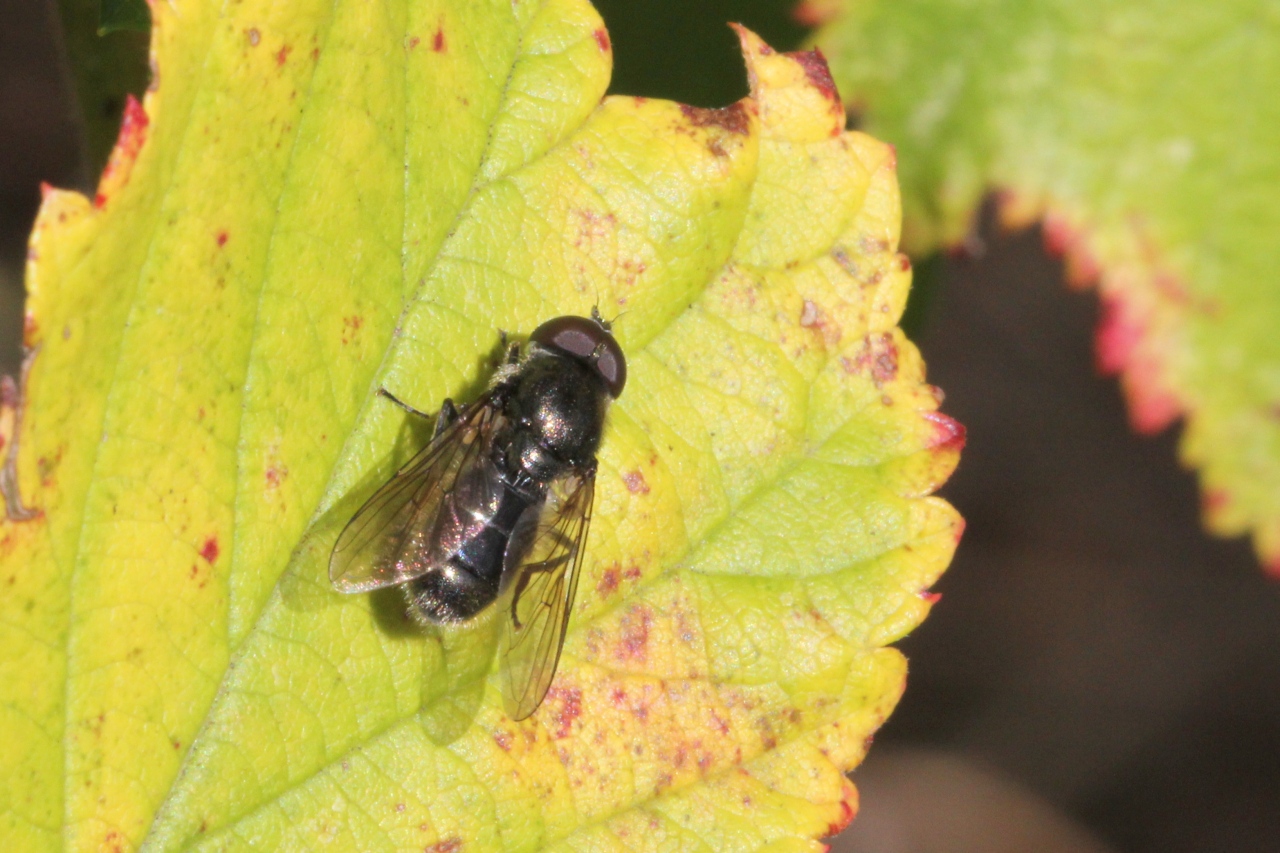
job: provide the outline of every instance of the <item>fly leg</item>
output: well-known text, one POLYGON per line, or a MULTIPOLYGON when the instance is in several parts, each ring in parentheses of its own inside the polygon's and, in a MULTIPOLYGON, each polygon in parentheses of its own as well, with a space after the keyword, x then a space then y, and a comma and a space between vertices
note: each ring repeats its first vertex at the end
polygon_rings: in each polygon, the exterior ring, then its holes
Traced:
POLYGON ((379 388, 378 394, 386 398, 407 413, 421 417, 429 420, 431 416, 427 413, 423 412, 400 400, 384 388, 379 388))
MULTIPOLYGON (((450 398, 445 398, 435 419, 435 425, 432 439, 436 438, 459 417, 459 412, 450 398)), ((408 413, 428 420, 432 417, 427 413, 421 411, 400 400, 384 388, 380 388, 378 393, 408 413)))
POLYGON ((518 343, 509 343, 507 333, 504 329, 499 329, 500 341, 500 348, 506 350, 505 365, 509 366, 517 364, 520 359, 520 348, 518 343))
POLYGON ((0 378, 0 395, 4 406, 13 408, 14 414, 12 434, 6 457, 0 471, 0 492, 3 496, 6 516, 11 521, 17 522, 31 520, 41 515, 41 510, 26 507, 21 498, 18 483, 17 466, 20 432, 25 405, 28 373, 39 350, 38 346, 26 352, 21 366, 19 382, 15 385, 13 378, 7 375, 0 378))
POLYGON ((454 404, 451 398, 445 398, 438 413, 432 439, 433 441, 441 435, 452 423, 458 419, 459 413, 454 404))

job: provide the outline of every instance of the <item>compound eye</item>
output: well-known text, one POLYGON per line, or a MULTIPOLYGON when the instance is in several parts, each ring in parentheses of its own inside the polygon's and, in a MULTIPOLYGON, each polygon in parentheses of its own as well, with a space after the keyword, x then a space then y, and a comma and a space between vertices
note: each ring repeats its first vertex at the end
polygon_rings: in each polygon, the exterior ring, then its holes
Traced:
POLYGON ((533 342, 545 347, 558 350, 587 362, 595 369, 605 383, 612 397, 618 398, 626 382, 625 358, 619 346, 608 329, 596 320, 577 316, 561 316, 545 322, 535 329, 529 338, 533 342))

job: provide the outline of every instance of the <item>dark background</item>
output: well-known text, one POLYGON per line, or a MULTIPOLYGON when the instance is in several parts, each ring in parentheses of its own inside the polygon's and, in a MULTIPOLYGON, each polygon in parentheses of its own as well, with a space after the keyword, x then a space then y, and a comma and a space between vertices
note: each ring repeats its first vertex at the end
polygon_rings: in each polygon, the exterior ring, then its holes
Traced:
MULTIPOLYGON (((1131 435, 1116 383, 1095 374, 1091 335, 1097 312, 1095 297, 1066 289, 1060 265, 1042 251, 1038 233, 1002 234, 984 224, 977 255, 916 266, 930 273, 913 294, 914 334, 930 366, 930 380, 947 391, 945 410, 966 424, 970 436, 961 466, 944 491, 969 522, 953 566, 937 587, 944 597, 926 623, 901 645, 912 661, 908 692, 855 778, 863 795, 862 815, 833 847, 851 853, 1124 851, 1135 853, 1280 850, 1280 585, 1265 578, 1244 542, 1211 540, 1199 529, 1196 482, 1176 464, 1177 428, 1153 440, 1131 435)), ((20 357, 22 260, 41 182, 82 187, 92 171, 53 6, 43 0, 0 0, 0 326, 0 369, 14 373, 20 357)), ((796 47, 805 32, 788 17, 786 0, 600 0, 615 48, 615 92, 666 97, 705 106, 725 105, 746 93, 745 78, 727 20, 743 21, 779 48, 796 47)))

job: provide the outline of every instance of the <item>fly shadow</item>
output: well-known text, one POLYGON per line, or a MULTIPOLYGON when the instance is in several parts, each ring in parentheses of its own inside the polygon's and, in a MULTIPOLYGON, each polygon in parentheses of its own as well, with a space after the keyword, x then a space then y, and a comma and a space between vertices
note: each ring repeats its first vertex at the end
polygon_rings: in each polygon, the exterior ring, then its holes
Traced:
MULTIPOLYGON (((414 620, 402 588, 389 586, 357 597, 345 595, 334 589, 329 578, 330 553, 344 528, 374 494, 431 442, 436 419, 406 411, 392 447, 358 481, 315 520, 300 543, 280 581, 279 594, 285 606, 296 611, 315 612, 333 607, 362 606, 358 599, 366 598, 371 627, 391 641, 420 644, 423 677, 420 719, 430 739, 442 745, 455 741, 470 725, 480 707, 497 644, 497 607, 491 607, 467 622, 441 626, 414 620)), ((453 399, 469 403, 486 391, 492 375, 508 354, 505 336, 477 361, 474 379, 459 388, 453 399)), ((396 406, 391 400, 374 403, 396 406)))

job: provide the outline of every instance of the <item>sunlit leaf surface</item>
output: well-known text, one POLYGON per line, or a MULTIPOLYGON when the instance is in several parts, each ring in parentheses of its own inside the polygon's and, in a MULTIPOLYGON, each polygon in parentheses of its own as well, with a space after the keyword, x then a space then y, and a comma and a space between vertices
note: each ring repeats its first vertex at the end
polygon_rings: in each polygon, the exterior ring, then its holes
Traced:
POLYGON ((41 518, 3 526, 0 553, 0 845, 4 850, 658 850, 806 850, 852 817, 857 797, 845 777, 903 689, 904 659, 886 645, 921 621, 961 529, 954 510, 930 494, 954 468, 964 432, 938 409, 917 351, 896 328, 911 273, 897 246, 899 207, 892 149, 849 132, 825 66, 813 55, 782 56, 743 32, 753 96, 718 112, 629 97, 601 100, 610 71, 610 38, 587 3, 246 3, 154 3, 158 85, 129 117, 96 198, 49 192, 31 244, 28 344, 38 347, 21 434, 20 485, 41 518), (424 633, 406 620, 397 594, 341 596, 327 582, 328 551, 352 510, 423 438, 378 387, 430 411, 447 395, 466 400, 488 381, 503 329, 517 337, 557 313, 586 313, 597 301, 627 351, 631 375, 604 437, 588 555, 559 674, 539 712, 518 725, 503 717, 497 675, 467 632, 424 633))

